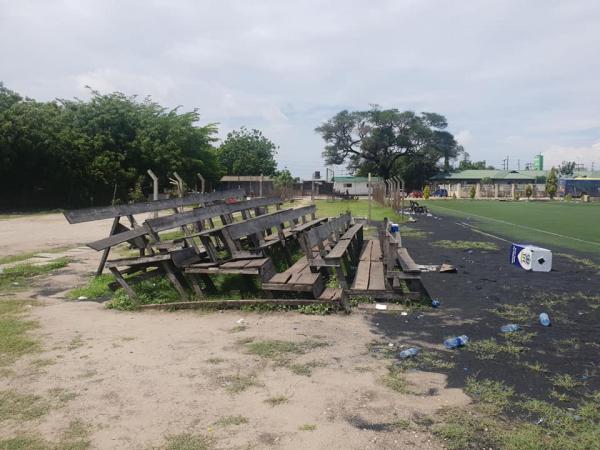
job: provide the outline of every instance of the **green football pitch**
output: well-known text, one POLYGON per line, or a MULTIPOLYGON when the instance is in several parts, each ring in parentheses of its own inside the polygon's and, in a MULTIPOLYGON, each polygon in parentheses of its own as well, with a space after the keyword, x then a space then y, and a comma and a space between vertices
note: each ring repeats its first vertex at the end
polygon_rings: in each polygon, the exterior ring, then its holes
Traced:
POLYGON ((432 200, 419 202, 427 205, 434 214, 452 216, 463 220, 468 218, 470 223, 483 231, 523 243, 531 243, 550 247, 555 246, 600 254, 600 203, 585 203, 552 201, 552 202, 521 201, 507 202, 488 200, 449 200, 432 200))

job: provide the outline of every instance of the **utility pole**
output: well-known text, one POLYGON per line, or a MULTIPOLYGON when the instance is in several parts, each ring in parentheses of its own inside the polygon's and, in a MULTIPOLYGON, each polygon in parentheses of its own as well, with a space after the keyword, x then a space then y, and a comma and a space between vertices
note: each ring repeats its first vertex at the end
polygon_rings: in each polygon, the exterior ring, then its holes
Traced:
POLYGON ((259 197, 262 197, 263 195, 263 186, 264 176, 261 172, 260 176, 259 187, 259 197))

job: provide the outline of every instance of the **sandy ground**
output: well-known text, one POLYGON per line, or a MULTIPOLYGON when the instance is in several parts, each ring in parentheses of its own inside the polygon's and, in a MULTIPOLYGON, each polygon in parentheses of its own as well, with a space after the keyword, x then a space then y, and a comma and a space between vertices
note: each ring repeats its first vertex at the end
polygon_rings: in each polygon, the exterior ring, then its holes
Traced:
POLYGON ((108 236, 113 220, 107 220, 70 225, 62 214, 40 214, 0 220, 0 256, 12 255, 61 247, 66 247, 78 245, 108 236))
MULTIPOLYGON (((48 398, 60 391, 65 400, 37 420, 0 422, 0 440, 33 432, 55 443, 73 420, 80 420, 89 428, 92 449, 145 449, 164 448, 170 436, 185 433, 207 436, 216 449, 334 449, 443 448, 443 444, 414 422, 447 406, 463 406, 470 400, 460 389, 447 389, 445 375, 421 372, 407 373, 410 394, 400 394, 381 383, 391 360, 375 358, 366 345, 382 338, 376 324, 360 313, 350 315, 308 316, 293 312, 264 314, 234 312, 119 312, 106 309, 102 303, 66 301, 65 290, 84 283, 97 264, 99 253, 78 246, 66 252, 74 262, 14 298, 34 298, 40 303, 27 313, 41 325, 34 333, 41 337, 43 352, 24 357, 0 373, 0 391, 12 390, 48 398), (319 342, 326 345, 306 350, 305 354, 291 354, 285 364, 249 353, 247 341, 276 340, 298 342, 319 342), (236 425, 219 425, 219 419, 241 415, 243 423, 236 425), (294 364, 309 364, 311 375, 293 372, 294 364), (265 401, 278 396, 286 400, 274 407, 265 401), (235 393, 236 387, 247 387, 235 393)), ((13 242, 2 239, 3 251, 15 253, 38 248, 43 243, 60 246, 71 245, 106 234, 107 225, 68 226, 61 215, 1 220, 2 236, 15 235, 13 242), (33 244, 16 239, 23 231, 22 227, 29 227, 33 244)), ((400 348, 406 339, 400 336, 386 342, 400 348)))

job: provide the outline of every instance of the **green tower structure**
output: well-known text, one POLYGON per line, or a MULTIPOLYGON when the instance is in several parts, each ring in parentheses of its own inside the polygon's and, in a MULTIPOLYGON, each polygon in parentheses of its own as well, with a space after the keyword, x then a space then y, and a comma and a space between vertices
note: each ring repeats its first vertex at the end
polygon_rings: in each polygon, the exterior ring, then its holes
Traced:
POLYGON ((543 169, 544 163, 543 165, 544 159, 542 154, 539 154, 534 156, 533 167, 534 165, 534 170, 541 171, 545 169, 543 169))

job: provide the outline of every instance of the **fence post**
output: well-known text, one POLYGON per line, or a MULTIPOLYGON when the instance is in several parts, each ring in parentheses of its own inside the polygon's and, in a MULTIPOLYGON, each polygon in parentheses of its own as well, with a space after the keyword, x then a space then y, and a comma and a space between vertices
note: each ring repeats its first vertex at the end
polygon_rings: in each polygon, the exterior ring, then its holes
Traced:
POLYGON ((371 181, 372 179, 370 171, 368 174, 368 223, 370 226, 371 220, 371 211, 372 191, 372 183, 371 181))
MULTIPOLYGON (((148 175, 152 178, 153 182, 153 199, 154 201, 158 200, 158 194, 159 190, 158 183, 158 178, 151 169, 147 170, 148 175)), ((154 218, 158 218, 158 211, 154 211, 154 218)))
POLYGON ((259 197, 263 197, 263 186, 264 176, 261 172, 259 184, 259 197))
POLYGON ((201 185, 201 193, 205 193, 205 180, 203 176, 199 173, 197 173, 197 177, 200 179, 201 185))

